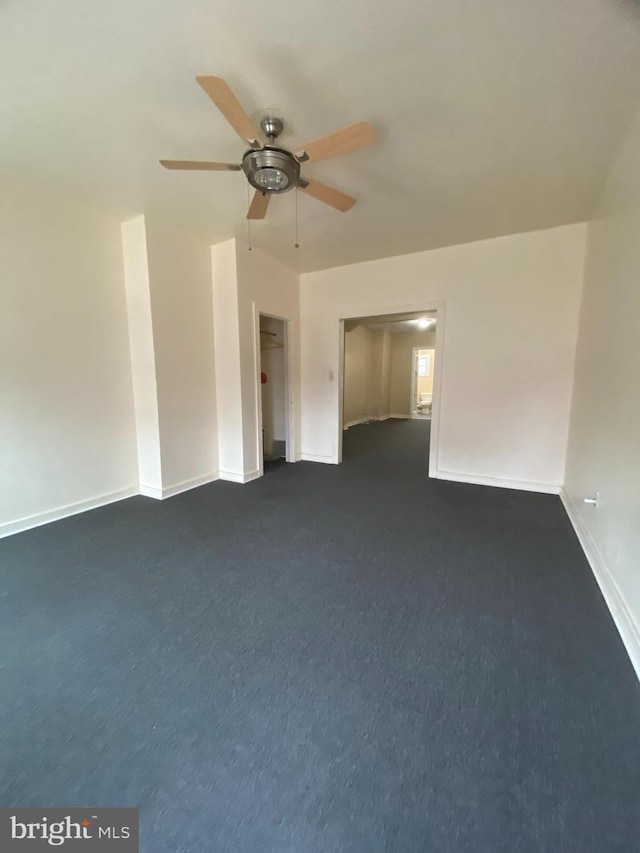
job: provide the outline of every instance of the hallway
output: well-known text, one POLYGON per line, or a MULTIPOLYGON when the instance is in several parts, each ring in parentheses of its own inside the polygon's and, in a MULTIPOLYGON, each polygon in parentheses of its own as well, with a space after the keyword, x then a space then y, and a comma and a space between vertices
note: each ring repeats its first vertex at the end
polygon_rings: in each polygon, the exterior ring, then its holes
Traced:
POLYGON ((354 428, 345 433, 343 465, 289 464, 246 486, 220 481, 160 502, 139 496, 0 541, 0 640, 4 658, 0 673, 1 805, 139 806, 142 853, 463 853, 579 853, 639 851, 640 687, 558 497, 430 480, 425 476, 429 421, 388 421, 354 428))

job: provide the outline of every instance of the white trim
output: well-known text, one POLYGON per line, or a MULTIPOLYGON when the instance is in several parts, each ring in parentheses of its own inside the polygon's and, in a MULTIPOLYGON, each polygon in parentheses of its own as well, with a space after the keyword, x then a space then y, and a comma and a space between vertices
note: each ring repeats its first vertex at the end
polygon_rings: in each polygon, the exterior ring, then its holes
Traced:
POLYGON ((476 475, 469 475, 460 473, 438 470, 434 472, 430 471, 430 476, 438 479, 484 486, 513 489, 550 494, 559 495, 561 489, 561 485, 508 479, 496 477, 476 475))
POLYGON ((350 421, 342 428, 345 430, 357 425, 383 421, 393 418, 407 418, 410 416, 404 415, 397 415, 387 414, 385 415, 370 417, 364 417, 350 421))
MULTIPOLYGON (((342 427, 344 420, 344 396, 345 362, 345 334, 344 319, 338 319, 338 382, 336 383, 337 403, 337 435, 333 440, 331 464, 340 464, 342 461, 343 449, 343 437, 344 431, 342 427)), ((321 460, 308 460, 311 461, 323 461, 321 460)))
MULTIPOLYGON (((254 366, 253 375, 256 430, 255 438, 256 442, 256 457, 259 471, 258 476, 263 476, 264 470, 263 422, 261 375, 262 369, 262 360, 260 330, 260 312, 254 300, 252 304, 253 320, 253 344, 254 366)), ((235 482, 245 482, 243 473, 241 480, 235 482)))
POLYGON ((139 494, 143 496, 159 500, 161 500, 163 496, 163 491, 161 487, 157 486, 153 486, 146 484, 140 483, 139 488, 139 494))
POLYGON ((220 469, 218 479, 241 484, 245 484, 262 476, 259 469, 244 473, 245 472, 237 472, 227 471, 220 469))
POLYGON ((54 509, 24 517, 14 521, 6 522, 0 525, 0 538, 2 538, 64 518, 68 517, 138 495, 139 491, 137 485, 127 488, 69 504, 54 509))
POLYGON ((420 348, 414 346, 412 349, 411 378, 410 405, 409 408, 411 420, 414 416, 412 412, 416 411, 416 355, 420 348))
POLYGON ((213 472, 206 475, 189 479, 164 488, 162 490, 162 498, 165 499, 201 486, 218 480, 218 472, 213 472))
POLYGON ((301 452, 300 457, 301 461, 305 461, 321 463, 328 464, 338 464, 338 460, 334 456, 314 454, 302 453, 301 452))
POLYGON ((411 415, 394 413, 389 415, 388 414, 388 418, 395 419, 411 419, 411 415))
POLYGON ((568 517, 571 523, 596 580, 637 675, 640 680, 640 627, 635 620, 627 603, 592 536, 580 516, 567 492, 562 488, 560 492, 560 496, 568 517))

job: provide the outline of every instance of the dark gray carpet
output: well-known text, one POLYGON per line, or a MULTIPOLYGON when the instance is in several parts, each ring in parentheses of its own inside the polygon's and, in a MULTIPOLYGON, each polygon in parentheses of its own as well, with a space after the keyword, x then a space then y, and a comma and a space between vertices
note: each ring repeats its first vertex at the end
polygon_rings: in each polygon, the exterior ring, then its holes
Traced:
POLYGON ((285 466, 246 486, 217 482, 161 503, 138 497, 1 541, 0 805, 140 806, 143 853, 498 853, 629 853, 640 850, 640 687, 557 497, 427 480, 424 472, 429 422, 389 422, 351 429, 345 436, 345 463, 339 467, 303 463, 285 466))

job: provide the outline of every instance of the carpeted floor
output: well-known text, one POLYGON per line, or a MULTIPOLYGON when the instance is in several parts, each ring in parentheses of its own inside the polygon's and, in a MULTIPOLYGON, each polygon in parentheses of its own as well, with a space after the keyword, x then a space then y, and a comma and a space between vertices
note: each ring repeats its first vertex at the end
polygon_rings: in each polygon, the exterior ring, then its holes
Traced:
POLYGON ((429 422, 387 422, 348 430, 343 465, 289 464, 246 486, 218 482, 161 502, 138 497, 0 541, 0 645, 0 806, 140 806, 143 853, 615 853, 640 851, 640 687, 557 497, 428 480, 425 474, 429 422))

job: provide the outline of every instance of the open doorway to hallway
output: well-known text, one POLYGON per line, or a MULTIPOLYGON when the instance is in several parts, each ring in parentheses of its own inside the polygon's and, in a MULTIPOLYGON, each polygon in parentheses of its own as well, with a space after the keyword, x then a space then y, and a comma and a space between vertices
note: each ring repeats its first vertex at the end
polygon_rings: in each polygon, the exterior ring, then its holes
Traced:
POLYGON ((260 364, 262 461, 262 473, 269 473, 287 461, 288 409, 287 344, 286 323, 278 318, 259 314, 260 342, 260 364))
POLYGON ((438 406, 436 372, 436 339, 438 324, 437 310, 344 319, 341 425, 343 432, 343 451, 345 459, 357 453, 361 442, 370 444, 373 438, 375 447, 382 451, 386 443, 403 443, 412 448, 416 465, 427 467, 433 438, 431 419, 438 406))
POLYGON ((416 419, 431 419, 433 400, 433 385, 435 358, 435 348, 428 348, 414 347, 413 352, 411 380, 411 418, 416 419))

